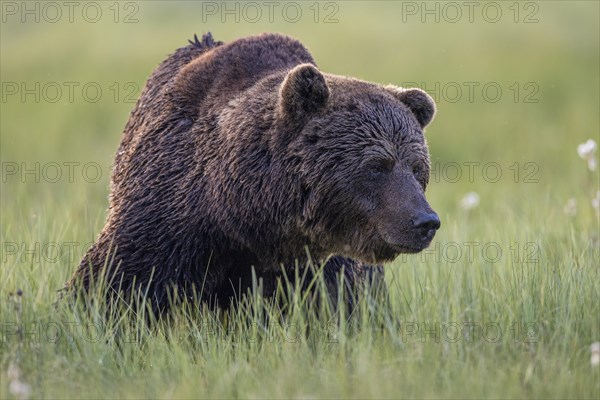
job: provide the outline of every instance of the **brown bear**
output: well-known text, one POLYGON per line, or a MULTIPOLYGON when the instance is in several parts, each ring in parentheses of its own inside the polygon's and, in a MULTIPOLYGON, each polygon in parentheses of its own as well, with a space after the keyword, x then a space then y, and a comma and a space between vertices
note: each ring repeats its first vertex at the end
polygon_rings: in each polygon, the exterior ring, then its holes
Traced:
POLYGON ((322 265, 328 289, 335 291, 341 273, 351 289, 370 277, 382 277, 381 263, 392 260, 401 253, 417 253, 428 246, 441 223, 423 196, 429 177, 429 155, 422 130, 434 117, 435 104, 422 90, 380 85, 320 72, 306 48, 297 40, 278 34, 263 34, 222 44, 208 34, 171 54, 151 75, 127 123, 113 169, 109 211, 104 229, 82 260, 69 286, 79 281, 86 289, 103 274, 107 285, 125 299, 142 289, 157 309, 168 309, 172 290, 183 296, 224 306, 251 287, 258 277, 266 294, 272 294, 281 275, 291 276, 310 265, 322 265))

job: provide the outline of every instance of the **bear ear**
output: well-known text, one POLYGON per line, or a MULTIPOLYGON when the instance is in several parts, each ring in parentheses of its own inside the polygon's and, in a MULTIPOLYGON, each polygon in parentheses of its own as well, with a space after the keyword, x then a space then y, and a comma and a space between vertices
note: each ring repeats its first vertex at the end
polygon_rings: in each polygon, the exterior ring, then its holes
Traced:
POLYGON ((279 98, 280 108, 283 114, 295 120, 299 120, 320 110, 326 105, 330 92, 323 75, 313 64, 300 64, 292 69, 285 78, 280 88, 279 98))
POLYGON ((402 88, 391 85, 384 87, 391 92, 394 96, 408 107, 412 112, 421 126, 423 128, 427 126, 432 120, 435 114, 436 108, 434 100, 423 90, 415 88, 402 88))

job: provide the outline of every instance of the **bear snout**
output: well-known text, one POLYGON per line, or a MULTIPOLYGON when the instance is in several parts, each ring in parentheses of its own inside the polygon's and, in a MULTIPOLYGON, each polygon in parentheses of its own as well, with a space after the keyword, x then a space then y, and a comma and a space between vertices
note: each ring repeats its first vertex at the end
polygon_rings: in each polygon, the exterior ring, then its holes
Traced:
POLYGON ((435 212, 427 212, 429 213, 422 212, 417 215, 412 221, 413 228, 417 230, 422 240, 428 242, 432 240, 435 235, 436 231, 440 228, 441 224, 440 220, 438 216, 435 212))
POLYGON ((440 220, 437 214, 429 209, 425 211, 419 211, 415 213, 410 217, 400 217, 393 218, 388 216, 379 221, 377 225, 377 229, 381 238, 386 244, 386 246, 395 249, 396 255, 402 253, 415 253, 421 251, 429 246, 441 224, 440 220))

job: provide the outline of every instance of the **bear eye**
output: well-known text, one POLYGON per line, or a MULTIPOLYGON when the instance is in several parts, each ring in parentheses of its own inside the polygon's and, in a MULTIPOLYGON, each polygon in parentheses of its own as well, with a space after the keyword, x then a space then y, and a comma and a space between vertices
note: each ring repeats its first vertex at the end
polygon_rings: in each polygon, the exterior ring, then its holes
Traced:
POLYGON ((421 185, 424 189, 427 185, 427 181, 428 179, 425 171, 419 166, 413 166, 412 168, 412 172, 415 178, 421 185))
POLYGON ((413 166, 412 168, 412 172, 416 179, 419 180, 422 176, 422 172, 421 168, 417 166, 413 166))
POLYGON ((372 176, 380 176, 385 174, 389 172, 393 169, 394 164, 393 161, 387 160, 376 160, 369 165, 369 170, 372 176))

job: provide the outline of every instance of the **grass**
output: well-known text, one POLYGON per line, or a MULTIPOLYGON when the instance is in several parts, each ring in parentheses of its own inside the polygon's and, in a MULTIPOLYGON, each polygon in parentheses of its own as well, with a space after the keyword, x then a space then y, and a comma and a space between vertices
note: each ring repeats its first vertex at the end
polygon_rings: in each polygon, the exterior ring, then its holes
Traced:
MULTIPOLYGON (((361 2, 339 3, 338 24, 314 23, 308 16, 294 24, 283 20, 233 23, 210 18, 203 24, 200 4, 181 2, 174 8, 159 2, 139 2, 138 24, 115 24, 109 17, 93 25, 82 20, 26 23, 11 17, 1 25, 1 81, 42 87, 50 82, 98 83, 104 94, 93 104, 77 90, 72 102, 64 94, 55 102, 8 94, 4 83, 0 123, 2 171, 0 302, 0 398, 141 398, 256 397, 333 398, 599 398, 600 368, 590 366, 590 344, 600 341, 600 262, 598 217, 590 202, 598 189, 598 171, 590 172, 575 148, 590 137, 598 140, 600 99, 598 2, 538 2, 537 24, 514 24, 509 3, 501 3, 505 17, 496 25, 481 20, 422 24, 417 16, 402 24, 402 3, 381 2, 374 6, 361 2), (148 327, 143 316, 122 308, 107 319, 101 307, 83 311, 81 304, 56 303, 57 291, 71 275, 83 252, 101 229, 106 211, 110 166, 132 104, 126 101, 128 83, 141 87, 156 63, 192 35, 210 30, 222 41, 262 31, 279 31, 295 35, 309 47, 322 70, 384 83, 416 82, 437 93, 439 113, 427 132, 435 172, 427 194, 443 225, 430 249, 420 255, 402 256, 385 267, 390 303, 363 299, 356 314, 342 319, 330 310, 317 310, 295 295, 285 316, 269 301, 253 295, 230 313, 218 313, 193 304, 183 305, 167 320, 148 327), (452 81, 464 88, 465 82, 497 83, 504 92, 494 104, 475 91, 472 101, 464 94, 454 103, 441 90, 452 81), (464 211, 458 202, 470 190, 480 194, 480 206, 464 211), (527 82, 535 83, 537 103, 524 103, 527 82), (569 198, 577 199, 576 215, 566 215, 563 208, 569 198), (461 175, 454 179, 452 162, 459 166, 461 175), (516 82, 520 91, 516 102, 511 86, 516 82), (57 164, 62 176, 54 179, 57 164), (493 167, 503 174, 496 180, 493 167)), ((104 15, 110 15, 109 3, 102 3, 104 15)), ((307 16, 309 4, 301 3, 307 16)))

